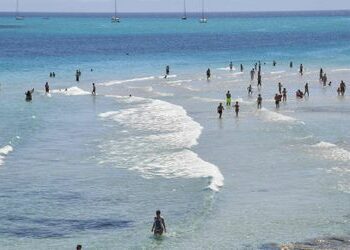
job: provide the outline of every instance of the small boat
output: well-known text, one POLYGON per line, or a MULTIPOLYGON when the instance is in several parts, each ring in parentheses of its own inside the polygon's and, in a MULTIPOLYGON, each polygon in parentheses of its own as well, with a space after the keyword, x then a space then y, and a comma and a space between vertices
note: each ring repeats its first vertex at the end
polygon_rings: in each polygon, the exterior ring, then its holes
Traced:
POLYGON ((119 23, 120 21, 120 19, 117 15, 117 0, 115 0, 115 10, 114 15, 111 19, 112 23, 119 23))
POLYGON ((17 0, 16 3, 16 18, 15 16, 16 20, 23 20, 24 19, 21 15, 20 17, 19 10, 19 0, 17 0))
POLYGON ((186 0, 184 0, 184 14, 182 18, 182 20, 187 20, 187 15, 186 4, 186 0))
POLYGON ((208 19, 206 17, 205 19, 204 8, 204 0, 202 0, 202 16, 200 20, 200 23, 207 23, 208 19))

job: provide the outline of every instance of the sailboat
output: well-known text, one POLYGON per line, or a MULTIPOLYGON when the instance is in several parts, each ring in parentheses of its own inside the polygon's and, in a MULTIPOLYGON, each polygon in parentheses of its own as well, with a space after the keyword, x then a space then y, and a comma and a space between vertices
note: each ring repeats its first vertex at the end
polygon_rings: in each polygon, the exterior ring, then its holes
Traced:
POLYGON ((187 16, 186 5, 186 0, 184 0, 184 16, 183 14, 182 20, 187 20, 187 16))
POLYGON ((120 19, 117 15, 117 0, 115 0, 115 10, 114 15, 111 19, 112 23, 119 23, 120 21, 120 19))
POLYGON ((19 0, 17 0, 16 3, 16 20, 23 20, 23 17, 19 15, 19 0))
POLYGON ((202 16, 200 20, 200 23, 207 23, 208 19, 207 21, 207 18, 205 18, 204 11, 204 0, 202 0, 202 16))

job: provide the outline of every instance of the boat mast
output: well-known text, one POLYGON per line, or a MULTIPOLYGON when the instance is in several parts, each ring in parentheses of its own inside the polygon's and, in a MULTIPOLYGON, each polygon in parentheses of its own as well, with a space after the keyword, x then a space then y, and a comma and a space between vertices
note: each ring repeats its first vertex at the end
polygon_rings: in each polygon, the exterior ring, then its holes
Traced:
POLYGON ((186 0, 184 0, 184 17, 186 20, 187 16, 186 4, 186 0))
POLYGON ((204 20, 205 19, 204 14, 204 0, 202 0, 202 20, 204 20))
POLYGON ((116 19, 117 15, 117 0, 115 0, 115 12, 114 16, 116 19))
POLYGON ((20 16, 19 15, 19 0, 16 0, 16 17, 20 16))

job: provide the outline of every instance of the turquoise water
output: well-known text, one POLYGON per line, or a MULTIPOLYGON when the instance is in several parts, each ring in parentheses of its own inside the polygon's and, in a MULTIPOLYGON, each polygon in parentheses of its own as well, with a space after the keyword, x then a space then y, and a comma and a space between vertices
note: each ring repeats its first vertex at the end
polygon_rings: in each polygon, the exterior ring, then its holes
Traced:
POLYGON ((311 12, 307 13, 279 13, 211 14, 207 25, 199 24, 197 16, 183 22, 174 15, 125 15, 120 24, 111 24, 107 15, 75 15, 51 14, 47 20, 36 14, 27 14, 22 22, 6 14, 0 16, 0 189, 0 249, 71 249, 81 243, 85 249, 212 249, 269 249, 272 243, 301 242, 316 238, 349 236, 349 183, 350 139, 348 131, 350 105, 347 97, 337 97, 336 89, 341 79, 347 83, 350 75, 350 12, 311 12), (247 96, 246 89, 250 82, 249 71, 257 60, 263 61, 263 110, 256 111, 255 101, 258 90, 254 87, 254 97, 247 96), (225 109, 223 120, 217 120, 216 108, 228 89, 241 104, 240 118, 235 119, 230 108, 225 109), (160 240, 154 239, 150 233, 154 212, 161 208, 168 227, 168 233, 160 240), (276 111, 273 100, 279 81, 289 90, 288 102, 276 111), (306 81, 310 83, 310 99, 296 100, 293 94, 298 88, 302 89, 306 81), (333 85, 323 88, 318 81, 318 69, 324 68, 333 85), (24 91, 35 87, 32 103, 24 102, 24 91), (242 62, 245 67, 244 74, 227 68, 230 60, 237 69, 242 62), (209 83, 205 78, 205 71, 210 66, 213 76, 209 83), (171 73, 167 80, 163 78, 166 64, 171 66, 171 73), (81 82, 75 82, 75 69, 82 70, 81 82), (307 70, 302 78, 297 72, 301 62, 307 70), (92 81, 97 85, 97 96, 90 96, 92 81), (50 82, 51 94, 44 94, 44 83, 50 82), (56 78, 48 78, 51 71, 56 72, 56 78), (277 66, 272 68, 272 60, 277 60, 277 66), (292 59, 295 68, 288 68, 292 59))

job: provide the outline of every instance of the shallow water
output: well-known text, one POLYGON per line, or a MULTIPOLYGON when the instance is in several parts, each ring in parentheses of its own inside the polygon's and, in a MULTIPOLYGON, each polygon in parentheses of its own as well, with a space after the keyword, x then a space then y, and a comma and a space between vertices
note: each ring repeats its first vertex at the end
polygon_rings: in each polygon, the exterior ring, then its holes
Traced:
POLYGON ((131 16, 115 26, 102 16, 52 16, 48 21, 32 15, 19 22, 8 16, 0 16, 0 106, 0 249, 70 249, 81 243, 86 249, 153 248, 176 249, 263 249, 290 242, 303 242, 330 237, 345 237, 349 235, 350 141, 348 130, 350 106, 348 97, 337 97, 336 88, 340 80, 347 82, 350 76, 349 12, 282 15, 213 16, 207 25, 200 25, 196 18, 184 23, 172 16, 131 16), (254 97, 247 96, 246 89, 250 81, 249 71, 256 59, 263 61, 263 110, 256 110, 255 102, 258 91, 253 83, 254 97), (241 107, 239 118, 234 118, 232 109, 226 108, 223 119, 219 121, 215 111, 219 102, 223 102, 226 90, 231 90, 234 101, 239 100, 241 107), (162 209, 169 231, 162 239, 153 239, 150 230, 156 209, 162 209), (279 80, 288 89, 288 102, 276 111, 273 99, 279 80), (304 100, 295 100, 294 93, 298 88, 303 89, 305 82, 310 82, 310 97, 304 100), (333 85, 324 89, 318 81, 318 70, 322 65, 333 85), (24 102, 24 92, 32 87, 36 89, 31 103, 24 102), (79 67, 82 72, 81 83, 74 82, 74 73, 79 67), (297 72, 299 62, 305 64, 306 72, 302 78, 297 72), (167 64, 171 65, 171 76, 164 80, 163 72, 167 64), (207 67, 212 69, 213 76, 210 82, 204 80, 207 67), (47 96, 42 89, 46 81, 50 81, 51 93, 47 96), (90 95, 92 81, 97 85, 97 96, 90 95), (228 61, 234 61, 235 71, 227 70, 228 61), (245 65, 245 73, 236 72, 241 62, 245 65), (55 71, 56 79, 47 77, 50 71, 55 71), (294 60, 294 69, 289 68, 289 60, 294 60), (277 67, 271 67, 272 60, 277 60, 277 67))

